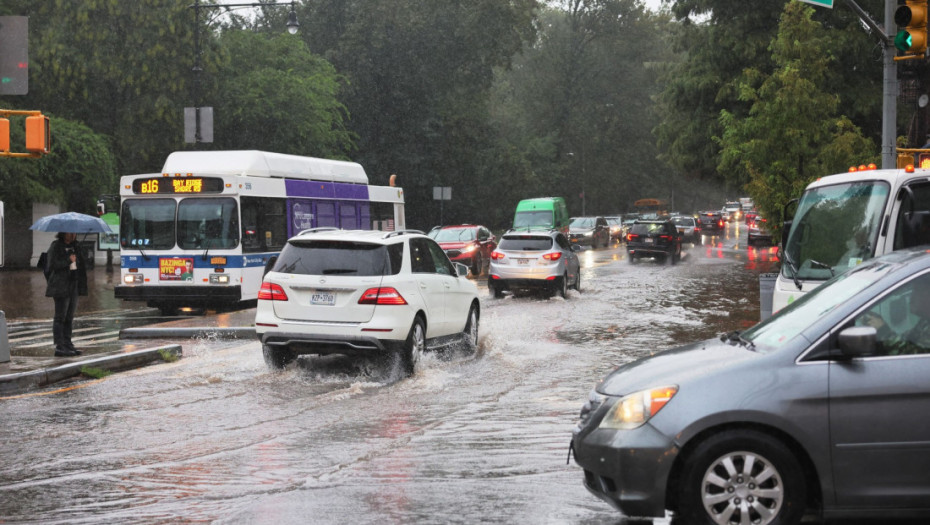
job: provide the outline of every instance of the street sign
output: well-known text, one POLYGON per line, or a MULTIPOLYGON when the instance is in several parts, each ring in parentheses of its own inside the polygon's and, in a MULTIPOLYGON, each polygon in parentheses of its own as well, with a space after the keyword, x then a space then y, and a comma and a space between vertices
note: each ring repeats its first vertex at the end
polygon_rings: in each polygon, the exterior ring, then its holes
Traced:
POLYGON ((28 91, 28 16, 0 16, 0 95, 26 95, 28 91))
POLYGON ((438 187, 433 187, 433 200, 451 200, 452 187, 440 187, 436 186, 438 187))
POLYGON ((832 8, 834 3, 833 0, 800 0, 800 1, 814 5, 823 7, 832 8))

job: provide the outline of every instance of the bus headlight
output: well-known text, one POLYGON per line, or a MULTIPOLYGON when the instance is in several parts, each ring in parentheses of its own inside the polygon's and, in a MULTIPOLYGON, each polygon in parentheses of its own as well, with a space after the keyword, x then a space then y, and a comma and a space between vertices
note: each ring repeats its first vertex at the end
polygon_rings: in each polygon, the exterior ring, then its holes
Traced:
POLYGON ((210 284, 229 284, 229 275, 221 274, 211 274, 209 277, 210 284))
POLYGON ((142 274, 134 273, 136 274, 128 274, 124 275, 123 279, 125 284, 142 284, 144 278, 142 274))

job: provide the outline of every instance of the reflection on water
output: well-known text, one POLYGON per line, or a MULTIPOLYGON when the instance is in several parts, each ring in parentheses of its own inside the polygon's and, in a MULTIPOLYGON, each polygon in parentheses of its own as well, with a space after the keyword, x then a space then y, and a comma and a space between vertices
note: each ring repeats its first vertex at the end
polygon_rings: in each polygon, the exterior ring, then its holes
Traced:
MULTIPOLYGON (((0 270, 0 310, 4 311, 6 319, 46 319, 54 316, 54 303, 52 299, 45 296, 46 283, 43 273, 38 270, 0 270)), ((125 302, 114 298, 114 289, 119 277, 118 268, 110 272, 103 266, 97 266, 88 270, 88 295, 79 297, 77 316, 85 315, 94 312, 118 309, 138 309, 146 307, 144 302, 125 302)))

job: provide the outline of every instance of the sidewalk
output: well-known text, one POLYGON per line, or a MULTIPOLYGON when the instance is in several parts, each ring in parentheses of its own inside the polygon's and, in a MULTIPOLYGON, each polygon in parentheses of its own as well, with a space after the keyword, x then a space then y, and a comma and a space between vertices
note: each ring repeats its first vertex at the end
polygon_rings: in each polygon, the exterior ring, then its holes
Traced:
POLYGON ((54 357, 52 348, 38 356, 35 351, 19 351, 14 347, 10 348, 11 362, 0 363, 0 395, 15 394, 42 387, 80 375, 83 367, 96 368, 111 371, 118 371, 141 367, 163 360, 163 353, 182 357, 182 344, 192 338, 216 337, 226 339, 255 339, 254 308, 208 316, 181 319, 147 327, 128 328, 120 331, 119 341, 115 344, 91 347, 80 357, 54 357))

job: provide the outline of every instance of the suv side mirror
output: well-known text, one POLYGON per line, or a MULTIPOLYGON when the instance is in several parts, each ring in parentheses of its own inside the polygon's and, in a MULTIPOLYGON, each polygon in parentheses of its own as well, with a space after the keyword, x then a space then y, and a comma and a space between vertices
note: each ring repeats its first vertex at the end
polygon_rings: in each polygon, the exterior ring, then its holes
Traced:
POLYGON ((469 270, 468 266, 465 265, 461 263, 455 263, 455 267, 457 275, 457 276, 462 277, 466 277, 468 274, 469 270))
POLYGON ((843 355, 850 358, 874 355, 876 346, 877 331, 875 327, 869 326, 856 326, 847 328, 841 331, 838 336, 838 345, 843 355))

